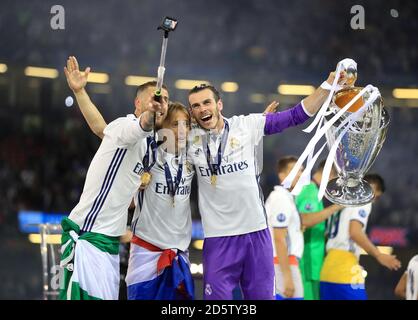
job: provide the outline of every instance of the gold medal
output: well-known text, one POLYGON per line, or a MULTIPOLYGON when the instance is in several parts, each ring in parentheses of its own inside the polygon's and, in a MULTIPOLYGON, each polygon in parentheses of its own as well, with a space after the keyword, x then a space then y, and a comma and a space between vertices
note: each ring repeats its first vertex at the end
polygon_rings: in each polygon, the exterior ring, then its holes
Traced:
POLYGON ((188 174, 192 173, 192 170, 193 168, 190 162, 186 160, 185 165, 186 163, 186 169, 188 174))
POLYGON ((217 180, 217 176, 216 175, 212 175, 211 178, 211 183, 214 187, 216 184, 217 180))
POLYGON ((150 173, 148 172, 144 172, 141 177, 141 186, 145 186, 144 187, 148 186, 150 182, 152 177, 150 173))

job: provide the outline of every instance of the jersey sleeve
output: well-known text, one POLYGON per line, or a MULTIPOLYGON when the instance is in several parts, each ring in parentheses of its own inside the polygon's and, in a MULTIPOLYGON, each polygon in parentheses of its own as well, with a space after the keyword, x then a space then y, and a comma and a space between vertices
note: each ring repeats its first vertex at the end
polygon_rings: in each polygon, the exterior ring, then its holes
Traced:
POLYGON ((370 209, 367 207, 349 207, 344 209, 346 214, 350 215, 349 216, 349 221, 356 220, 360 222, 364 226, 368 225, 367 224, 370 213, 370 209))
POLYGON ((266 209, 269 219, 269 223, 271 227, 276 228, 287 228, 289 224, 289 220, 294 206, 287 198, 277 194, 272 193, 271 197, 266 205, 266 209))
POLYGON ((266 116, 261 113, 255 113, 244 117, 245 121, 246 121, 246 125, 250 133, 251 133, 254 145, 258 145, 261 139, 263 138, 264 134, 264 129, 266 121, 266 116))
POLYGON ((418 255, 415 255, 409 262, 407 268, 407 270, 417 269, 418 272, 418 255))
POLYGON ((133 116, 129 116, 127 117, 119 118, 112 122, 108 124, 104 130, 104 135, 109 137, 114 140, 118 147, 127 147, 136 143, 141 139, 145 139, 152 134, 152 131, 147 131, 143 130, 140 124, 140 119, 133 116))
POLYGON ((296 126, 303 123, 308 120, 310 116, 305 109, 302 102, 289 109, 279 112, 274 113, 270 113, 266 115, 266 121, 264 131, 265 135, 270 135, 282 132, 283 131, 288 128, 296 126))

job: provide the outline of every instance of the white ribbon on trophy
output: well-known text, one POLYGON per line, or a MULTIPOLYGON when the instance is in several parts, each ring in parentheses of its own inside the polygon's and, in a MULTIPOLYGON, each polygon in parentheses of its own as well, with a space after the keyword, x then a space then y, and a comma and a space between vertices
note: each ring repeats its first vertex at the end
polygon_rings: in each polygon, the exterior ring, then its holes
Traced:
POLYGON ((344 128, 338 137, 330 147, 330 151, 327 157, 318 194, 318 199, 321 200, 324 194, 331 170, 334 155, 341 140, 344 135, 352 126, 354 122, 358 120, 367 109, 380 95, 379 90, 371 85, 366 86, 328 121, 323 125, 325 116, 332 114, 331 110, 327 111, 334 95, 334 93, 342 88, 338 83, 340 79, 340 72, 347 69, 348 67, 353 66, 357 69, 357 65, 355 61, 351 59, 344 59, 337 64, 336 73, 332 86, 325 82, 320 86, 326 89, 330 89, 330 93, 318 112, 314 120, 308 128, 304 129, 303 132, 310 133, 316 126, 316 132, 297 161, 295 165, 289 174, 282 183, 284 187, 289 189, 304 161, 307 159, 306 167, 303 172, 292 191, 293 196, 299 194, 303 187, 310 183, 311 172, 315 163, 325 147, 327 143, 324 143, 316 154, 313 155, 316 146, 319 141, 331 127, 364 93, 368 91, 370 94, 367 100, 361 108, 351 114, 338 126, 337 130, 344 128))
POLYGON ((339 127, 339 129, 342 127, 345 121, 348 121, 348 124, 339 135, 331 147, 329 153, 327 157, 323 171, 318 196, 319 201, 323 198, 325 191, 329 178, 331 172, 333 160, 338 146, 341 140, 346 133, 352 126, 363 114, 368 108, 380 95, 379 90, 375 87, 369 85, 365 87, 367 88, 369 87, 371 93, 367 101, 360 109, 349 116, 339 127))
MULTIPOLYGON (((319 129, 322 127, 323 121, 325 116, 329 115, 332 111, 327 111, 328 107, 335 92, 343 88, 338 83, 340 79, 340 74, 342 70, 346 70, 350 65, 354 65, 357 69, 357 65, 354 60, 346 58, 338 63, 335 74, 336 74, 332 85, 329 85, 326 81, 320 86, 326 90, 331 90, 327 98, 316 115, 314 120, 309 127, 303 130, 304 132, 309 133, 316 127, 316 131, 315 135, 318 134, 319 129)), ((299 194, 303 186, 309 184, 311 179, 311 173, 313 166, 326 144, 324 144, 319 153, 315 156, 313 154, 313 148, 309 155, 307 161, 307 165, 299 180, 300 182, 292 191, 293 194, 299 194)))

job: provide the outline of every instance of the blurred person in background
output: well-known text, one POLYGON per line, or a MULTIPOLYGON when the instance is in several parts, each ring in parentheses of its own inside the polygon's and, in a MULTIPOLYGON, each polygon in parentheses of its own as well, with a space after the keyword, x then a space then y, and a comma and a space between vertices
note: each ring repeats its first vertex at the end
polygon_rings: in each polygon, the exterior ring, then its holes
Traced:
POLYGON ((415 255, 409 262, 407 269, 400 279, 395 289, 395 294, 399 297, 408 300, 418 300, 418 255, 415 255))
MULTIPOLYGON (((401 266, 400 261, 393 255, 382 253, 370 240, 365 232, 367 224, 372 208, 372 202, 360 207, 346 207, 331 217, 327 222, 327 234, 326 255, 320 275, 320 300, 367 300, 367 295, 365 287, 365 277, 363 273, 363 269, 359 264, 360 248, 376 259, 378 263, 390 270, 398 270, 401 266)), ((375 196, 373 202, 377 202, 385 190, 385 186, 383 178, 376 174, 367 174, 364 179, 371 185, 375 196)))
MULTIPOLYGON (((300 262, 300 268, 303 281, 304 295, 304 300, 319 300, 319 288, 320 274, 325 254, 325 228, 326 222, 322 221, 314 226, 305 230, 304 235, 304 247, 303 256, 300 262)), ((303 187, 301 191, 295 198, 296 207, 299 213, 303 215, 309 214, 323 210, 326 202, 327 204, 325 207, 332 205, 327 199, 318 200, 319 186, 321 182, 323 169, 325 165, 325 159, 319 163, 319 164, 312 178, 311 183, 303 187)), ((330 174, 329 180, 334 179, 337 175, 334 165, 330 174)))
MULTIPOLYGON (((305 215, 300 215, 296 207, 295 199, 291 192, 282 186, 275 186, 266 201, 265 206, 269 221, 269 225, 273 240, 276 289, 276 300, 300 300, 304 299, 304 290, 299 266, 299 262, 304 252, 304 233, 311 228, 325 220, 335 212, 343 207, 335 204, 325 209, 305 215)), ((297 158, 293 156, 286 156, 278 160, 277 171, 279 182, 283 181, 293 168, 297 161, 297 158)), ((290 188, 293 189, 302 172, 301 167, 290 188)))

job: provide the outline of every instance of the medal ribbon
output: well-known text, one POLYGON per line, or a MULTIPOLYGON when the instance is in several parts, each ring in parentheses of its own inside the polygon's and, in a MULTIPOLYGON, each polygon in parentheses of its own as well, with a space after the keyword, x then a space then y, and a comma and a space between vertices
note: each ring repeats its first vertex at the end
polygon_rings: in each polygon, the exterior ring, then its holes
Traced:
POLYGON ((147 150, 142 161, 144 169, 144 172, 149 172, 154 165, 156 161, 157 156, 156 158, 157 148, 158 146, 154 138, 150 136, 148 137, 147 138, 147 150), (152 156, 153 160, 150 165, 150 149, 151 147, 152 156))
POLYGON ((164 166, 165 176, 168 188, 169 193, 173 198, 175 195, 175 193, 178 188, 179 184, 180 184, 183 170, 183 157, 181 157, 180 160, 177 172, 176 180, 173 183, 173 177, 172 177, 169 165, 165 161, 164 166))
POLYGON ((225 125, 224 131, 221 138, 221 142, 218 148, 217 155, 216 163, 214 162, 212 157, 210 151, 209 145, 207 139, 207 135, 202 136, 202 140, 204 148, 206 148, 206 160, 212 176, 217 175, 217 171, 221 164, 223 155, 225 150, 228 138, 229 132, 229 126, 228 122, 224 119, 225 125))

